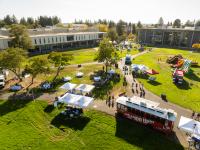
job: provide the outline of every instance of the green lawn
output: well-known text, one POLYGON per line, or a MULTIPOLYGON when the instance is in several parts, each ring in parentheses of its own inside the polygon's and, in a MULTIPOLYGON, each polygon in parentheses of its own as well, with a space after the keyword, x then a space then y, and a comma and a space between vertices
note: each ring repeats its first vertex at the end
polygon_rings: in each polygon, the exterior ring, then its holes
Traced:
MULTIPOLYGON (((63 52, 61 53, 73 54, 74 58, 73 60, 68 63, 73 64, 77 64, 86 63, 93 62, 96 54, 97 52, 97 48, 92 48, 88 49, 74 50, 71 50, 63 52)), ((44 58, 48 56, 48 54, 43 54, 45 55, 40 55, 32 57, 31 58, 37 57, 41 57, 44 58)))
POLYGON ((167 57, 169 56, 173 56, 177 54, 182 54, 184 58, 191 59, 189 60, 198 61, 199 65, 200 63, 200 54, 198 53, 192 53, 189 51, 179 50, 173 49, 157 48, 151 52, 136 58, 133 62, 133 63, 140 64, 144 64, 147 66, 160 72, 160 74, 155 76, 157 77, 157 78, 155 83, 150 83, 145 79, 139 79, 144 85, 147 89, 158 95, 162 93, 166 93, 168 100, 179 105, 196 111, 200 111, 200 96, 199 98, 200 92, 200 68, 191 68, 191 69, 190 73, 184 76, 184 80, 185 80, 184 84, 181 86, 176 86, 172 81, 172 74, 170 66, 166 62, 167 57), (158 63, 158 58, 161 58, 162 62, 158 63))
POLYGON ((120 58, 122 58, 126 56, 127 54, 134 55, 140 52, 138 50, 133 48, 134 49, 129 50, 131 51, 125 50, 121 50, 123 51, 119 50, 117 52, 120 58))
POLYGON ((90 150, 99 149, 117 149, 150 150, 182 150, 183 148, 179 145, 169 140, 162 135, 154 131, 137 124, 124 120, 116 120, 115 118, 100 112, 89 110, 85 111, 84 118, 76 120, 64 121, 60 120, 58 115, 61 110, 56 109, 52 110, 51 107, 48 107, 46 102, 42 101, 22 101, 16 100, 14 101, 0 101, 0 149, 9 150, 26 150, 30 149, 37 150, 61 150, 65 149, 69 150, 92 149, 90 150))

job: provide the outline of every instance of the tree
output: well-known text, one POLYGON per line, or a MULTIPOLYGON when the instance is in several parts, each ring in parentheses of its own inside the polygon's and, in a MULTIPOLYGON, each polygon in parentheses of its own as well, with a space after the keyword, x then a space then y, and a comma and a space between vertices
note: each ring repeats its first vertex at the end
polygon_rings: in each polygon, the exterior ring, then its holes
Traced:
POLYGON ((0 20, 0 28, 2 28, 6 25, 4 21, 2 20, 0 20))
POLYGON ((114 28, 115 26, 115 22, 113 21, 109 21, 108 26, 110 28, 114 28))
POLYGON ((6 15, 3 20, 6 25, 10 25, 13 24, 12 19, 10 15, 6 15))
POLYGON ((56 16, 52 17, 53 26, 54 25, 55 25, 61 22, 59 18, 56 16))
POLYGON ((186 27, 194 27, 194 22, 189 20, 187 20, 185 24, 186 27))
POLYGON ((56 80, 59 75, 60 71, 62 70, 63 66, 65 66, 69 64, 69 61, 73 59, 73 56, 70 54, 63 53, 57 52, 53 52, 49 54, 48 58, 51 63, 53 63, 55 67, 57 67, 56 75, 55 76, 53 80, 53 82, 56 80))
POLYGON ((200 27, 200 20, 199 20, 195 23, 195 27, 200 27))
POLYGON ((20 24, 23 25, 27 26, 25 25, 27 25, 27 22, 25 18, 23 16, 20 20, 20 24))
POLYGON ((135 24, 132 24, 132 34, 136 34, 136 28, 135 24))
POLYGON ((102 24, 98 24, 99 31, 102 32, 107 32, 108 30, 108 29, 107 25, 102 24))
POLYGON ((40 74, 44 74, 49 73, 50 69, 49 64, 49 62, 47 58, 36 57, 38 58, 34 58, 30 60, 29 65, 27 65, 25 69, 28 74, 29 72, 32 76, 31 85, 34 83, 34 79, 40 74))
POLYGON ((138 21, 137 26, 137 28, 142 28, 142 25, 140 21, 138 21))
POLYGON ((110 64, 111 64, 113 56, 114 48, 113 44, 111 43, 109 38, 104 38, 100 43, 98 53, 96 59, 97 60, 100 62, 105 62, 106 70, 107 73, 107 69, 110 64))
POLYGON ((26 51, 20 48, 9 48, 5 50, 0 53, 0 66, 2 69, 6 69, 9 70, 14 73, 19 80, 22 81, 21 74, 21 70, 22 66, 26 59, 27 55, 26 51))
POLYGON ((22 48, 28 50, 26 49, 31 49, 33 47, 32 44, 31 38, 28 36, 28 32, 25 26, 24 25, 14 24, 12 25, 11 26, 11 27, 9 31, 10 33, 10 37, 12 38, 11 42, 11 46, 13 47, 17 47, 22 48))
POLYGON ((120 20, 119 21, 116 26, 116 30, 118 34, 118 36, 122 36, 125 32, 125 28, 126 24, 124 21, 120 20))
POLYGON ((112 39, 110 40, 112 41, 116 41, 118 36, 117 37, 117 33, 115 29, 111 28, 110 30, 109 28, 107 35, 108 33, 108 38, 112 39))
POLYGON ((27 24, 32 25, 34 24, 34 19, 32 17, 28 17, 27 20, 27 24))
POLYGON ((196 49, 198 52, 200 49, 200 43, 196 43, 192 45, 192 48, 196 49))
POLYGON ((14 14, 11 19, 12 19, 12 24, 17 24, 18 22, 16 17, 15 16, 14 14))
POLYGON ((176 19, 173 24, 173 28, 180 28, 181 26, 181 20, 180 19, 176 19))
POLYGON ((128 36, 128 38, 130 41, 134 41, 135 37, 131 32, 128 36))
POLYGON ((158 23, 159 26, 163 26, 164 25, 164 21, 162 17, 160 17, 158 23))

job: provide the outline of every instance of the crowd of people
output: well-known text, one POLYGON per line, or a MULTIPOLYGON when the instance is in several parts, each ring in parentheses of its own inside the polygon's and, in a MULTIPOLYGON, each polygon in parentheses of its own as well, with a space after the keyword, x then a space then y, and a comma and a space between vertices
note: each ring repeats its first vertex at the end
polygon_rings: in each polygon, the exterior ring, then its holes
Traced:
POLYGON ((145 95, 146 93, 144 89, 143 84, 139 83, 137 83, 135 79, 133 79, 132 88, 133 95, 134 94, 139 94, 139 96, 145 98, 145 95))
POLYGON ((112 107, 112 109, 115 105, 115 100, 114 96, 110 97, 112 96, 108 96, 108 99, 106 99, 106 104, 108 107, 112 107))

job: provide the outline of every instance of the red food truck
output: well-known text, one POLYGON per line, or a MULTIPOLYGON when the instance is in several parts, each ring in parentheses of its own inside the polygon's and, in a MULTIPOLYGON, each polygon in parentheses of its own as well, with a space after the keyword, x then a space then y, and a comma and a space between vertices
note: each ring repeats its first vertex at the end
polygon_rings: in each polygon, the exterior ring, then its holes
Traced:
POLYGON ((131 97, 127 97, 121 96, 123 97, 119 97, 116 101, 117 105, 117 114, 126 118, 133 120, 142 124, 146 125, 163 132, 169 134, 167 133, 171 133, 173 129, 175 120, 176 120, 177 114, 176 112, 170 109, 166 109, 158 107, 159 105, 159 103, 144 99, 136 96, 131 97))

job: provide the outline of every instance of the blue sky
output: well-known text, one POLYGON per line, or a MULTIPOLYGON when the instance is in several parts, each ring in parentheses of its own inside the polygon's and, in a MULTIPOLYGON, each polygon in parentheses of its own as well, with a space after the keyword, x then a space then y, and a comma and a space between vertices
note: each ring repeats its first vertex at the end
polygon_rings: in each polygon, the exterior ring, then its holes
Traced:
POLYGON ((143 23, 156 23, 159 17, 163 17, 165 22, 174 20, 179 17, 182 21, 200 19, 200 10, 199 8, 200 4, 200 0, 111 0, 51 0, 0 0, 0 18, 2 18, 7 14, 15 14, 15 16, 19 18, 23 16, 27 17, 31 16, 35 18, 40 15, 46 15, 51 16, 58 15, 62 20, 62 22, 71 22, 77 19, 88 19, 92 20, 101 18, 102 19, 110 19, 116 21, 122 19, 126 21, 137 22, 139 20, 143 23))

